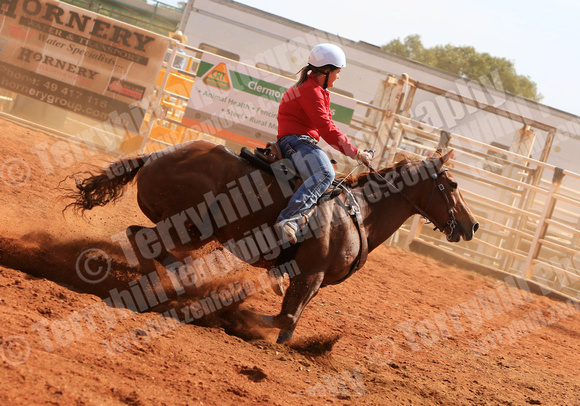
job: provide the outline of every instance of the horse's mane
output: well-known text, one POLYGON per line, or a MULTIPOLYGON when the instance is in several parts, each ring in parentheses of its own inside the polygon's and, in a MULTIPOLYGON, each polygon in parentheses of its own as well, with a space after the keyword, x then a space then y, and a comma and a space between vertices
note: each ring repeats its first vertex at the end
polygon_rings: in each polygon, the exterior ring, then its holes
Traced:
MULTIPOLYGON (((344 180, 344 184, 349 187, 362 186, 371 181, 380 181, 376 174, 369 170, 368 170, 357 175, 351 175, 347 177, 341 176, 337 176, 337 180, 344 180)), ((392 171, 397 170, 407 165, 412 165, 421 162, 421 159, 415 157, 409 154, 403 153, 396 154, 399 158, 396 162, 377 171, 382 176, 392 171)))

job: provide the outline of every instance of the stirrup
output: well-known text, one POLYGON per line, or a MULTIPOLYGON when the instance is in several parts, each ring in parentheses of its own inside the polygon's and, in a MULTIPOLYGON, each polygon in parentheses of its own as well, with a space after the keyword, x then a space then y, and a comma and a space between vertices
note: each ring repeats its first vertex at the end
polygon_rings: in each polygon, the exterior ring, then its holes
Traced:
POLYGON ((296 232, 297 232, 289 223, 285 223, 282 227, 282 230, 283 238, 292 244, 296 244, 297 242, 296 232))
POLYGON ((284 285, 284 276, 282 275, 280 276, 270 276, 270 280, 272 289, 276 295, 280 296, 284 296, 284 290, 285 292, 284 285))

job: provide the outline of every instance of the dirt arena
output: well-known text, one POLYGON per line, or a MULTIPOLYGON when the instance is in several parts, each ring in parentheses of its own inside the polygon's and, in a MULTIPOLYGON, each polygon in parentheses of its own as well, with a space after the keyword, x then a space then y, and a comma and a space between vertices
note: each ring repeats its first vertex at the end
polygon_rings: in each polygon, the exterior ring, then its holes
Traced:
POLYGON ((137 207, 133 187, 118 204, 92 210, 84 220, 62 210, 67 201, 60 200, 59 184, 66 176, 116 158, 1 120, 2 132, 0 154, 0 404, 7 405, 203 405, 263 404, 271 405, 359 404, 364 405, 580 405, 580 305, 527 291, 528 286, 510 278, 498 280, 391 247, 382 247, 371 253, 366 266, 343 284, 322 289, 306 310, 289 345, 275 345, 276 331, 254 329, 244 317, 244 308, 272 314, 278 311, 282 300, 263 284, 262 271, 244 265, 204 288, 206 296, 227 286, 251 286, 243 303, 192 324, 179 323, 193 318, 188 310, 196 297, 162 298, 158 293, 154 311, 115 310, 102 301, 120 292, 141 292, 134 280, 141 276, 130 266, 115 238, 131 224, 150 224, 137 207), (92 279, 105 269, 107 278, 97 283, 92 279), (87 268, 96 274, 82 274, 87 268))

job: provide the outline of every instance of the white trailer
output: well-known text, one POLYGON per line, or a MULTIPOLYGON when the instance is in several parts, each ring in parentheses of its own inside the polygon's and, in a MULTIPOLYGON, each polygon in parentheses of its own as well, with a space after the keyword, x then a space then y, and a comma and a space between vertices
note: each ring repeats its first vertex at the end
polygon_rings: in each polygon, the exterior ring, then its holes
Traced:
POLYGON ((379 104, 384 88, 382 83, 388 75, 398 76, 406 74, 418 82, 480 103, 485 110, 454 101, 440 94, 436 94, 420 89, 416 91, 412 105, 409 111, 410 117, 453 133, 459 133, 486 143, 510 149, 519 130, 526 124, 531 124, 536 133, 536 139, 530 150, 530 157, 579 172, 580 164, 574 154, 580 140, 580 124, 579 117, 503 91, 497 76, 492 73, 482 79, 486 86, 383 51, 377 46, 360 41, 354 41, 265 12, 231 0, 190 0, 184 10, 181 26, 191 46, 286 76, 292 77, 304 65, 311 48, 318 43, 327 42, 342 46, 347 56, 347 68, 343 69, 336 91, 366 103, 379 104), (492 114, 496 108, 506 112, 502 115, 492 114), (550 136, 551 128, 557 130, 550 136), (512 114, 516 120, 508 118, 512 114))

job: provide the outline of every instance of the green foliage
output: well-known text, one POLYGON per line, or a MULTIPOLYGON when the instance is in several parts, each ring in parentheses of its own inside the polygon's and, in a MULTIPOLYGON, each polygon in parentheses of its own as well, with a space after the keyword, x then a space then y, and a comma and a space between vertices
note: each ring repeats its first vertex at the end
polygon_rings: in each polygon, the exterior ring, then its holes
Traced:
POLYGON ((537 85, 528 76, 518 75, 512 62, 504 58, 494 57, 487 53, 478 53, 472 46, 466 46, 440 45, 430 48, 424 48, 420 36, 415 34, 406 37, 403 41, 396 39, 383 46, 382 49, 400 56, 446 71, 453 73, 465 78, 488 84, 492 83, 496 87, 538 102, 544 97, 538 92, 537 85))

